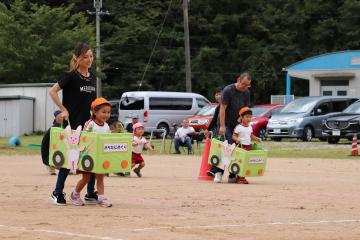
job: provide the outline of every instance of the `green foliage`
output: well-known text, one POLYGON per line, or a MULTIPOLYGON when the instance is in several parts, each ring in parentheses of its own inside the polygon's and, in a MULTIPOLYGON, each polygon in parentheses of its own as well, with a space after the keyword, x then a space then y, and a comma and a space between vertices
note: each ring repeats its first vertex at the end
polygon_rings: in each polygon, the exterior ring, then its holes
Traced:
MULTIPOLYGON (((253 75, 252 91, 255 103, 269 102, 271 94, 285 94, 285 75, 282 68, 309 57, 328 52, 360 48, 360 2, 356 0, 237 0, 204 0, 189 2, 189 17, 193 91, 200 93, 213 100, 214 88, 235 82, 236 77, 242 72, 247 71, 253 75)), ((185 68, 182 1, 174 0, 103 0, 103 10, 110 10, 111 16, 102 16, 101 29, 101 49, 103 70, 106 76, 103 80, 103 94, 109 98, 118 98, 123 91, 137 90, 143 77, 141 90, 164 90, 185 91, 185 68), (163 23, 163 27, 149 65, 147 64, 163 23)), ((83 16, 86 10, 93 10, 92 1, 78 0, 71 1, 31 0, 31 4, 25 1, 15 0, 8 0, 0 6, 0 62, 0 79, 8 81, 31 82, 50 81, 62 70, 66 69, 74 43, 81 41, 93 42, 95 24, 93 15, 83 16), (67 2, 74 4, 69 6, 67 2)))
POLYGON ((71 52, 75 45, 80 42, 86 42, 93 44, 94 40, 93 27, 87 23, 87 20, 82 13, 70 14, 71 6, 50 8, 49 6, 33 4, 20 0, 14 0, 8 7, 0 3, 0 79, 2 83, 31 82, 54 82, 62 71, 67 71, 71 56, 71 52))

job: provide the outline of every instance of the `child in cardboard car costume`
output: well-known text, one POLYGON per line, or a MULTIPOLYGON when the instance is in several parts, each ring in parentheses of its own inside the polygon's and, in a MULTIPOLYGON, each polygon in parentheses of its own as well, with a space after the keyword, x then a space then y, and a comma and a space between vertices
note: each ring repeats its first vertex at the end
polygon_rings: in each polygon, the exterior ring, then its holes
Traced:
MULTIPOLYGON (((50 157, 49 161, 50 165, 59 168, 65 168, 77 170, 84 172, 90 172, 98 174, 125 172, 130 171, 131 165, 132 139, 132 135, 129 133, 109 133, 109 131, 100 131, 99 129, 110 129, 100 126, 94 125, 94 119, 91 119, 89 126, 86 126, 88 131, 81 131, 81 125, 73 132, 69 126, 65 129, 59 128, 52 128, 50 136, 50 157), (97 130, 93 128, 99 128, 97 130)), ((100 98, 94 101, 92 105, 92 110, 95 110, 94 102, 98 106, 107 104, 109 102, 106 99, 100 98)), ((100 121, 105 125, 106 118, 105 121, 100 121)), ((108 206, 112 204, 104 204, 108 206)), ((79 203, 78 205, 83 205, 79 203)))
MULTIPOLYGON (((237 183, 248 184, 248 182, 245 177, 263 176, 265 171, 267 156, 267 151, 260 148, 255 145, 251 145, 251 140, 261 141, 261 139, 253 135, 252 128, 250 124, 252 116, 251 108, 245 107, 240 110, 239 114, 241 117, 241 122, 234 130, 233 139, 236 143, 230 145, 227 141, 223 142, 213 138, 211 144, 210 152, 208 162, 214 168, 219 168, 223 170, 228 169, 229 173, 237 176, 237 183)), ((222 172, 215 173, 214 182, 221 182, 222 172)))

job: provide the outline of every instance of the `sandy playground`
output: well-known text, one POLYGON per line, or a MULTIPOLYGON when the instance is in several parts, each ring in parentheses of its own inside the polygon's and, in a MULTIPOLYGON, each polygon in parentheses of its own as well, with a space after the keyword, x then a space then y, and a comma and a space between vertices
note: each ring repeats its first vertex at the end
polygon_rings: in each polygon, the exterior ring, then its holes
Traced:
MULTIPOLYGON (((220 184, 197 180, 201 158, 197 156, 146 155, 147 166, 143 172, 144 178, 122 178, 114 176, 106 178, 106 195, 110 197, 115 206, 107 209, 97 206, 76 207, 69 203, 64 207, 55 206, 49 201, 50 194, 54 187, 56 177, 47 175, 39 156, 0 156, 0 239, 105 239, 110 240, 121 239, 126 240, 149 239, 264 239, 268 240, 291 239, 360 239, 360 157, 348 160, 296 159, 269 159, 266 176, 258 178, 249 178, 250 185, 220 184)), ((79 177, 73 175, 68 178, 65 190, 68 196, 79 177)))

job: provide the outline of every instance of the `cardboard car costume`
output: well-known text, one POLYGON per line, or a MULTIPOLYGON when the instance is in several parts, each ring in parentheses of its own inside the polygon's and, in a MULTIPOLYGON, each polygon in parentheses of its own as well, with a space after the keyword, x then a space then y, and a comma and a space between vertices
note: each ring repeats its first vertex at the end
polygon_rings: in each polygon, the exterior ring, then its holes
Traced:
POLYGON ((119 173, 130 172, 131 168, 132 138, 132 133, 99 133, 83 131, 79 127, 75 130, 52 127, 50 133, 50 144, 49 165, 58 168, 65 168, 102 174, 107 173, 119 173))
POLYGON ((262 149, 254 145, 252 151, 247 151, 239 147, 233 147, 236 145, 229 145, 227 141, 223 142, 212 137, 210 151, 208 161, 209 164, 223 169, 227 168, 229 172, 242 177, 252 177, 263 176, 265 171, 268 153, 267 150, 262 149))

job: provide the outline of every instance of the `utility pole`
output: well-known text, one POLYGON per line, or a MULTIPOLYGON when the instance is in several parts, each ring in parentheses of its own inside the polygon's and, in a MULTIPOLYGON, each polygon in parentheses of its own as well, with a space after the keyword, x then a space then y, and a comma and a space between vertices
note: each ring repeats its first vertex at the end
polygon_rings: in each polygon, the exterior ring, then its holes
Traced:
POLYGON ((101 11, 102 5, 102 0, 94 0, 93 3, 94 9, 95 7, 95 12, 92 12, 88 10, 87 13, 91 15, 95 14, 96 16, 96 73, 97 97, 101 97, 102 95, 102 87, 101 80, 98 74, 100 71, 101 60, 100 47, 100 22, 101 18, 99 18, 103 15, 110 15, 109 11, 105 12, 101 11))
POLYGON ((191 73, 190 51, 189 29, 188 12, 188 4, 189 0, 183 0, 183 6, 184 26, 184 31, 185 51, 185 60, 186 80, 186 91, 188 92, 192 92, 191 73))

